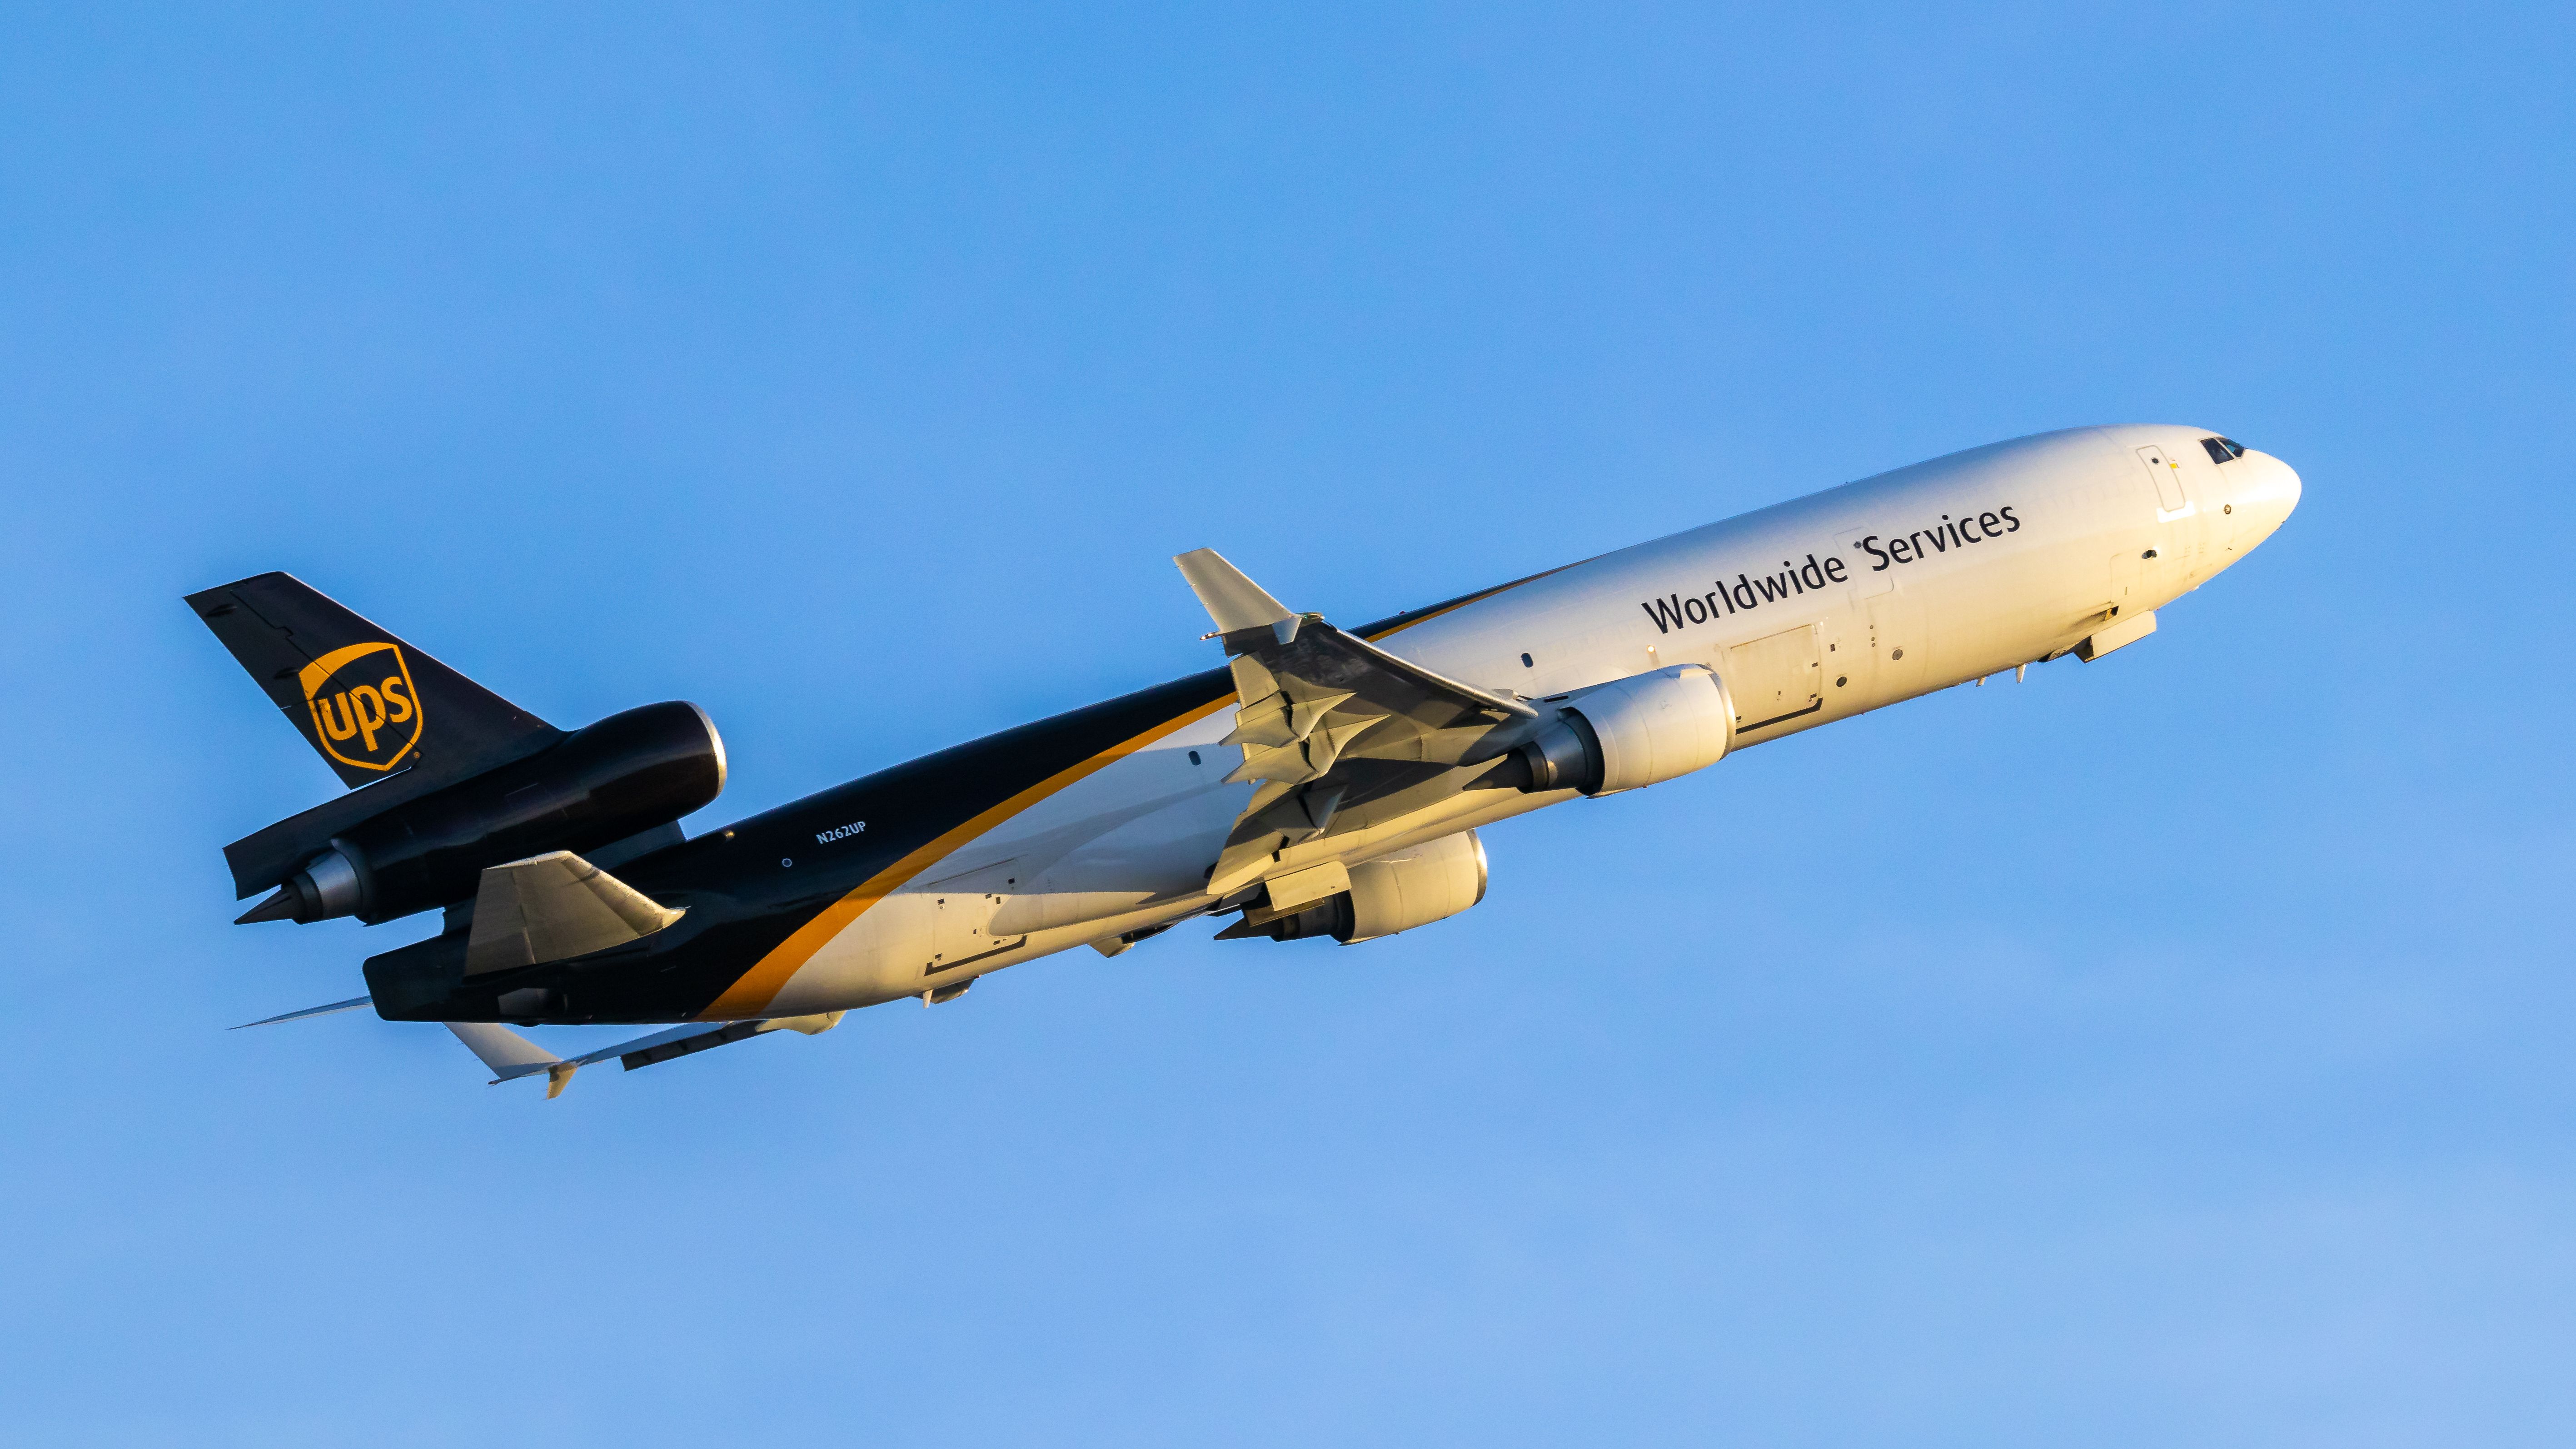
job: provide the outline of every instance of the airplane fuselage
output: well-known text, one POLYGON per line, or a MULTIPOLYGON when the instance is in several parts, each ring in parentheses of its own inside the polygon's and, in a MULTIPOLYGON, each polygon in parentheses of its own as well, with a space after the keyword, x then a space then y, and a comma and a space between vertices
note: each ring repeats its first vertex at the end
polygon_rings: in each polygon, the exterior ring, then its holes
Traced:
MULTIPOLYGON (((1619 551, 1351 631, 1405 660, 1494 695, 1535 703, 1676 665, 1704 665, 1726 683, 1735 749, 1759 745, 1932 691, 2075 652, 2094 658, 2152 631, 2155 612, 2252 550, 2290 514, 2301 485, 2286 464, 2191 428, 2139 426, 2068 430, 1957 453, 1619 551)), ((654 1022, 775 1019, 948 994, 984 974, 1083 944, 1114 952, 1179 920, 1241 903, 1210 891, 1212 868, 1256 785, 1229 781, 1245 751, 1221 742, 1235 726, 1236 677, 1217 668, 909 761, 617 866, 617 878, 684 916, 668 929, 596 955, 459 980, 447 936, 375 957, 367 974, 380 1013, 405 1020, 654 1022)), ((1573 790, 1468 789, 1379 823, 1281 846, 1276 870, 1366 861, 1581 796, 1573 790)))

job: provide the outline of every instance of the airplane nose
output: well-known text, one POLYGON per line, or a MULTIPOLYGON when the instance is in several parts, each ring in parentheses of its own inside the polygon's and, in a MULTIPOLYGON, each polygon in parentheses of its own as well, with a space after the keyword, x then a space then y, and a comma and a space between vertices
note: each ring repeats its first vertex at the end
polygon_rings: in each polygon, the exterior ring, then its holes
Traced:
POLYGON ((2301 499, 2304 484, 2297 472, 2279 458, 2249 450, 2243 461, 2257 464, 2235 502, 2236 511, 2250 516, 2252 537, 2246 540, 2247 546, 2262 541, 2286 521, 2301 499))

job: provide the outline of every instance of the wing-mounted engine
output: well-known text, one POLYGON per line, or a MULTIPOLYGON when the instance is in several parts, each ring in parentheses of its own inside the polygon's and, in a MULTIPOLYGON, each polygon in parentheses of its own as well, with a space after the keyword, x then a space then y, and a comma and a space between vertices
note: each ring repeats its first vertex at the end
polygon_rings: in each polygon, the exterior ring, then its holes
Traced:
POLYGON ((1264 938, 1281 941, 1327 936, 1345 945, 1381 938, 1457 915, 1483 900, 1488 881, 1486 854, 1478 834, 1470 829, 1347 868, 1347 888, 1310 904, 1284 911, 1255 908, 1247 911, 1243 920, 1219 933, 1218 939, 1264 938))
POLYGON ((1712 764, 1728 753, 1734 735, 1734 707, 1722 678, 1704 666, 1682 664, 1607 683, 1554 700, 1554 715, 1479 780, 1479 785, 1539 792, 1571 788, 1590 796, 1661 783, 1712 764))
POLYGON ((1292 613, 1212 550, 1199 549, 1175 560, 1215 622, 1230 656, 1240 706, 1224 743, 1242 747, 1245 759, 1228 780, 1257 784, 1211 872, 1208 889, 1221 897, 1264 878, 1286 846, 1381 825, 1458 793, 1517 740, 1510 727, 1535 723, 1539 715, 1525 703, 1450 680, 1330 625, 1319 615, 1292 613))
POLYGON ((1388 824, 1474 788, 1509 788, 1537 794, 1569 789, 1593 796, 1660 783, 1722 759, 1733 742, 1734 710, 1723 680, 1703 665, 1674 666, 1555 697, 1536 706, 1454 681, 1329 625, 1318 615, 1293 613, 1212 550, 1199 549, 1175 560, 1215 622, 1229 655, 1240 704, 1224 744, 1242 747, 1243 763, 1227 778, 1257 784, 1209 875, 1207 890, 1221 899, 1266 880, 1266 910, 1285 912, 1343 890, 1324 876, 1339 865, 1287 862, 1289 847, 1388 824))

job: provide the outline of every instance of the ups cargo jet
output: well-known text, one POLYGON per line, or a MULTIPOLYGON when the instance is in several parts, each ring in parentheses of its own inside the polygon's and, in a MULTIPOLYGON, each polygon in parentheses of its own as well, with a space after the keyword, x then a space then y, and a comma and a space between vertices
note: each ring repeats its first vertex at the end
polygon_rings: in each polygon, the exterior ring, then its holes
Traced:
POLYGON ((2197 428, 2130 426, 2059 431, 1961 452, 1347 630, 1285 605, 1210 548, 1174 560, 1210 617, 1226 665, 931 754, 689 838, 676 823, 722 791, 725 750, 707 715, 690 703, 649 704, 566 733, 286 575, 262 574, 187 599, 350 791, 225 848, 247 923, 443 914, 438 934, 366 960, 367 996, 271 1021, 371 1005, 386 1020, 446 1023, 501 1079, 544 1075, 554 1096, 579 1066, 617 1056, 629 1070, 777 1030, 823 1032, 848 1010, 909 998, 946 1003, 987 973, 1081 945, 1113 956, 1194 916, 1228 916, 1219 940, 1365 942, 1436 922, 1478 904, 1488 883, 1481 827, 1551 805, 1669 782, 1746 749, 1939 689, 2071 655, 2093 661, 2154 634, 2160 610, 2261 544, 2293 511, 2302 485, 2283 462, 2197 428), (667 1023, 639 1040, 564 1059, 502 1025, 667 1023))

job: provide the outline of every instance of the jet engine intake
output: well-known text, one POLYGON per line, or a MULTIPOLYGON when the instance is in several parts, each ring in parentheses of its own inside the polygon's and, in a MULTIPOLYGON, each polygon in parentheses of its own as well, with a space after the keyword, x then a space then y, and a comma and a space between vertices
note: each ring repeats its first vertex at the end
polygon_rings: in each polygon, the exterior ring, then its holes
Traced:
POLYGON ((1484 784, 1535 793, 1566 789, 1597 795, 1664 782, 1717 762, 1733 744, 1734 710, 1723 679, 1704 665, 1674 666, 1592 687, 1563 699, 1556 716, 1487 775, 1484 784))

